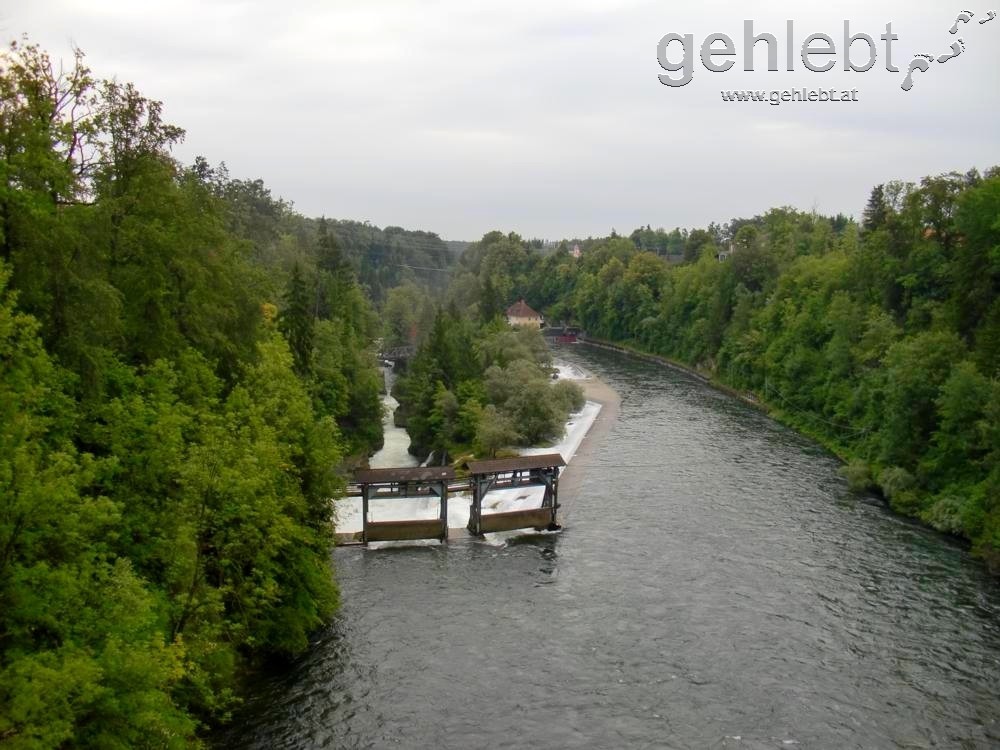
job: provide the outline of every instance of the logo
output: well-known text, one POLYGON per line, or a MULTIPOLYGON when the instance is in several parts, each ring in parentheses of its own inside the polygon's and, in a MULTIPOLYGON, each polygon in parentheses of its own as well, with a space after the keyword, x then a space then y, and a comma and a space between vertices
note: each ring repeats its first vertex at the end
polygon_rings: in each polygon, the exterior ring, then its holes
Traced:
MULTIPOLYGON (((723 33, 708 34, 696 48, 693 34, 668 33, 661 38, 657 46, 657 60, 664 73, 658 74, 659 82, 670 87, 683 87, 694 79, 696 50, 703 68, 713 73, 724 73, 733 68, 741 56, 745 72, 754 72, 754 54, 758 44, 767 45, 767 71, 778 72, 780 64, 786 71, 793 72, 800 66, 813 73, 829 72, 840 65, 845 72, 866 73, 876 66, 879 54, 883 54, 885 71, 892 73, 904 72, 893 62, 894 44, 900 37, 893 31, 891 21, 885 24, 884 31, 876 35, 854 31, 849 20, 844 20, 842 29, 835 35, 824 33, 811 33, 798 41, 793 20, 787 20, 784 36, 781 40, 774 33, 758 32, 753 20, 744 20, 741 55, 732 37, 723 33)), ((963 54, 967 46, 963 37, 959 37, 939 54, 916 54, 908 65, 899 87, 905 92, 914 88, 916 74, 927 74, 933 66, 947 63, 963 54)), ((972 11, 962 10, 947 33, 955 37, 965 25, 982 26, 996 19, 998 12, 991 10, 978 20, 972 11)), ((841 100, 857 102, 857 91, 853 90, 853 96, 841 100)), ((722 92, 731 94, 728 100, 745 100, 731 92, 722 92)))

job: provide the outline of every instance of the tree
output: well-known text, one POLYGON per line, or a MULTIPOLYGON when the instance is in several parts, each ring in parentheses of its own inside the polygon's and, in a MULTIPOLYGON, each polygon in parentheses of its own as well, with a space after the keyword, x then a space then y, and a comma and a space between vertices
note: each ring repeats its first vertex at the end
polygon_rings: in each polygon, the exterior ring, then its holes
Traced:
POLYGON ((100 470, 91 457, 78 455, 70 439, 75 410, 62 388, 65 377, 42 350, 37 321, 15 310, 13 297, 6 290, 10 272, 0 261, 0 633, 0 736, 13 747, 57 747, 72 741, 81 747, 126 746, 158 738, 165 745, 180 745, 193 740, 194 723, 173 701, 172 690, 184 673, 181 644, 168 644, 160 631, 156 601, 126 558, 116 558, 110 544, 121 510, 106 497, 85 494, 100 470))
POLYGON ((485 274, 482 283, 482 289, 479 302, 479 318, 482 323, 488 323, 503 315, 503 305, 495 288, 490 274, 485 274))
POLYGON ((715 240, 707 230, 695 229, 690 232, 684 247, 684 257, 685 261, 692 262, 699 258, 704 248, 709 245, 715 244, 715 240))
POLYGON ((984 371, 992 375, 997 374, 1000 361, 1000 220, 1000 176, 985 180, 959 197, 955 223, 964 240, 956 245, 951 271, 953 287, 952 296, 959 332, 979 350, 978 357, 984 371))
POLYGON ((454 394, 439 382, 435 391, 433 401, 433 406, 429 416, 429 426, 434 437, 432 447, 439 457, 441 465, 446 465, 449 451, 458 429, 459 403, 454 394))
POLYGON ((513 418, 497 409, 496 405, 490 404, 483 409, 477 425, 475 440, 479 450, 483 452, 491 458, 495 458, 498 451, 505 447, 520 444, 523 440, 523 436, 517 429, 513 418))
POLYGON ((885 190, 885 186, 880 184, 873 188, 870 195, 862 216, 862 227, 865 232, 873 232, 885 226, 887 222, 888 214, 888 208, 886 204, 885 190))
POLYGON ((297 263, 293 268, 290 280, 284 296, 282 309, 279 318, 279 328, 287 340, 294 359, 294 368, 297 374, 304 377, 311 374, 312 366, 314 335, 314 319, 309 292, 297 263))
POLYGON ((194 729, 224 720, 233 706, 239 677, 263 655, 300 653, 311 631, 325 622, 338 600, 330 569, 330 499, 344 488, 335 470, 346 446, 361 453, 380 437, 379 381, 370 348, 376 326, 370 305, 350 274, 315 334, 316 296, 304 281, 317 264, 331 266, 332 242, 317 242, 314 225, 255 181, 237 181, 203 159, 183 170, 169 154, 183 132, 162 119, 162 106, 126 83, 94 81, 77 52, 73 66, 60 73, 37 47, 17 44, 0 56, 0 740, 13 747, 179 747, 197 744, 194 729), (282 271, 294 263, 279 322, 295 353, 272 324, 282 271))

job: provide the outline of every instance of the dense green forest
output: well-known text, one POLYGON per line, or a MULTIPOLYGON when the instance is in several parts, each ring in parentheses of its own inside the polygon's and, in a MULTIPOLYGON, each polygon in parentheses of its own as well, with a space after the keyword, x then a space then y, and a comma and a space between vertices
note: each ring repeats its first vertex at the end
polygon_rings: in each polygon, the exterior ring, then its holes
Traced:
POLYGON ((512 329, 500 315, 490 313, 478 318, 460 313, 453 306, 436 314, 430 329, 394 391, 401 405, 396 414, 411 436, 410 452, 423 459, 432 452, 441 464, 471 452, 492 458, 504 447, 540 445, 561 438, 568 415, 584 407, 583 389, 571 381, 551 381, 551 356, 539 330, 512 329))
MULTIPOLYGON (((484 274, 484 288, 469 270, 490 243, 474 243, 461 254, 458 267, 461 271, 447 289, 453 303, 438 308, 429 289, 410 282, 389 290, 382 311, 386 346, 412 346, 416 352, 392 391, 401 403, 396 413, 396 424, 406 427, 411 440, 410 452, 422 459, 433 453, 439 463, 473 454, 494 457, 501 449, 544 444, 560 438, 568 415, 584 406, 581 387, 569 381, 552 382, 551 355, 539 330, 511 329, 503 315, 506 301, 516 293, 514 280, 502 273, 512 261, 492 246, 491 262, 496 264, 497 274, 484 274), (457 288, 469 293, 460 305, 455 303, 457 288), (505 280, 498 290, 490 285, 491 277, 505 280)), ((540 240, 523 241, 516 237, 511 244, 531 258, 543 247, 540 240)))
MULTIPOLYGON (((85 747, 112 748, 190 746, 204 727, 226 719, 234 705, 240 676, 263 657, 298 653, 338 604, 330 563, 330 500, 343 486, 336 469, 351 455, 365 455, 381 442, 380 378, 371 345, 381 328, 358 278, 365 263, 348 252, 356 241, 345 225, 304 219, 257 181, 238 181, 201 159, 186 169, 169 155, 184 132, 163 120, 161 104, 143 97, 131 84, 97 80, 79 56, 65 69, 33 45, 14 44, 0 56, 0 745, 13 748, 85 747)), ((439 239, 419 234, 428 262, 445 262, 439 239)), ((379 230, 389 244, 406 245, 409 233, 379 230)))
POLYGON ((539 254, 515 234, 488 233, 462 256, 449 296, 456 308, 494 310, 522 295, 550 321, 578 322, 591 335, 675 360, 765 403, 783 420, 820 440, 846 460, 845 472, 854 487, 879 489, 896 510, 919 518, 938 529, 968 538, 994 571, 1000 567, 1000 169, 929 177, 916 184, 890 182, 871 191, 861 222, 780 208, 759 216, 687 232, 639 229, 630 236, 587 241, 581 259, 574 259, 566 242, 548 256, 539 254), (668 264, 661 255, 682 255, 687 263, 668 264))

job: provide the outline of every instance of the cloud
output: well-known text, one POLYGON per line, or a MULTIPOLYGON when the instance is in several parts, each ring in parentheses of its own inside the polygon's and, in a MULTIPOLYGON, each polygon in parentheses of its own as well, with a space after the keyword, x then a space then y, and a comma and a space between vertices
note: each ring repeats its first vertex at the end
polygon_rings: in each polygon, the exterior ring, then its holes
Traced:
POLYGON ((877 36, 890 20, 899 36, 894 61, 902 69, 916 52, 942 53, 954 39, 947 32, 957 11, 932 0, 859 2, 807 9, 790 2, 716 2, 678 7, 653 0, 626 2, 404 0, 273 3, 254 0, 154 2, 39 0, 0 3, 0 29, 10 38, 24 31, 56 55, 68 56, 71 42, 83 47, 96 74, 132 81, 148 96, 165 101, 166 116, 189 133, 177 155, 189 161, 197 154, 228 163, 234 176, 258 177, 304 212, 423 228, 470 240, 495 227, 548 238, 629 230, 638 224, 696 226, 783 205, 858 214, 872 185, 893 178, 917 179, 924 174, 1000 163, 998 62, 1000 58, 1000 21, 966 30, 966 52, 918 77, 912 92, 900 91, 901 76, 885 72, 883 57, 869 73, 766 72, 708 72, 697 60, 692 83, 676 90, 657 82, 656 44, 665 33, 728 33, 740 42, 744 18, 754 19, 756 30, 784 35, 784 20, 794 19, 799 40, 814 30, 837 36, 846 17, 855 29, 877 36), (859 102, 839 105, 723 103, 719 90, 805 87, 859 88, 859 102))

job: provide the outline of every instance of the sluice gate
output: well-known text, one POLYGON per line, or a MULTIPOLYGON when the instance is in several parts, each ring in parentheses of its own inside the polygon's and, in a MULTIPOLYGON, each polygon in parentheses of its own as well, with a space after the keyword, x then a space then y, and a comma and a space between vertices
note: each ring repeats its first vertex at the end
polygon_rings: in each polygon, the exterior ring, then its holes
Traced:
POLYGON ((458 478, 452 467, 417 467, 366 469, 357 472, 348 488, 347 497, 361 497, 362 531, 353 538, 363 544, 386 541, 410 541, 428 539, 448 540, 448 510, 449 494, 471 492, 468 532, 478 536, 488 533, 521 529, 557 530, 558 482, 560 469, 566 465, 560 453, 468 462, 468 477, 458 478), (489 492, 522 487, 528 488, 541 487, 543 492, 540 506, 500 512, 489 512, 489 505, 485 501, 489 492), (438 512, 434 518, 414 511, 413 517, 407 518, 396 512, 392 520, 377 520, 372 514, 372 500, 390 498, 401 503, 425 500, 429 497, 438 498, 438 512))

